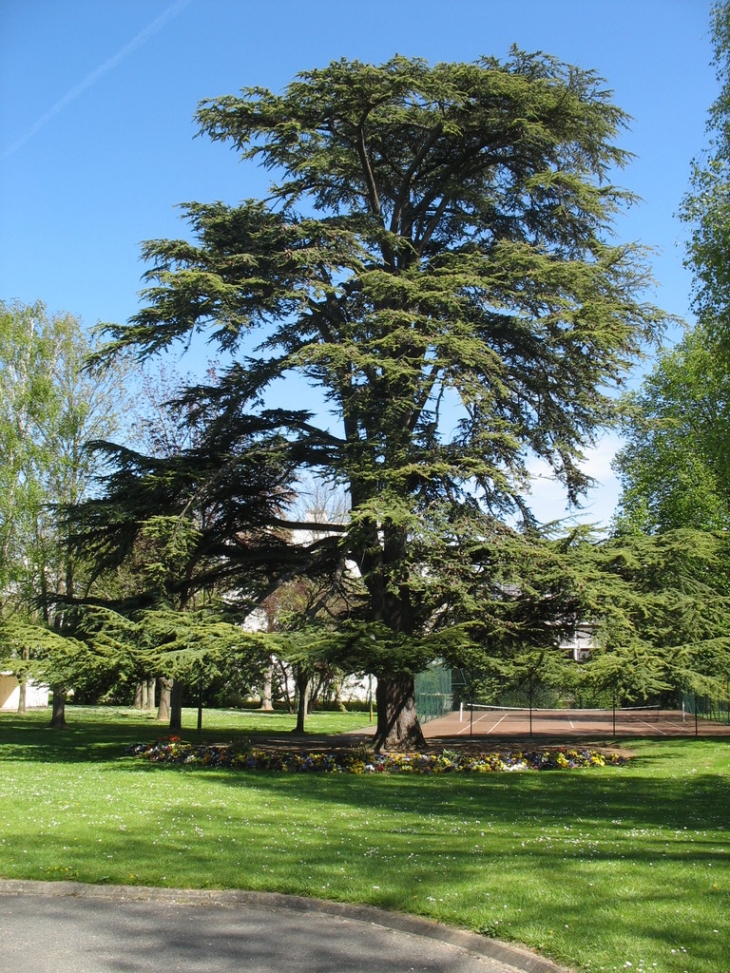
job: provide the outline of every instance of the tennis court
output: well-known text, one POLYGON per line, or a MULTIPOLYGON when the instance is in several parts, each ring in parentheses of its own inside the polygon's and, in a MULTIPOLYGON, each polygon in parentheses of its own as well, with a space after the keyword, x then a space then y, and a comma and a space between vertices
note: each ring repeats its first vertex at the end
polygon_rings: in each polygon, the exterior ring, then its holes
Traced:
POLYGON ((422 728, 427 739, 446 737, 467 740, 471 738, 521 738, 530 737, 545 740, 562 740, 573 737, 596 738, 639 737, 730 736, 730 726, 726 722, 712 721, 681 710, 664 710, 648 707, 616 709, 543 709, 513 708, 463 704, 460 709, 428 722, 422 728))

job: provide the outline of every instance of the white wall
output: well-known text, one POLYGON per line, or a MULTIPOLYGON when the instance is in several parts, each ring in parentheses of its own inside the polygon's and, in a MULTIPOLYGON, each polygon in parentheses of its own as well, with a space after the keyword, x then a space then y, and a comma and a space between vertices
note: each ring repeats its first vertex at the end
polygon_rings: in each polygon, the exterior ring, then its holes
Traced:
MULTIPOLYGON (((0 710, 7 711, 17 711, 19 699, 19 683, 14 675, 3 672, 0 676, 0 710)), ((47 707, 49 700, 49 691, 47 687, 40 686, 29 680, 26 687, 26 706, 30 708, 47 707)))

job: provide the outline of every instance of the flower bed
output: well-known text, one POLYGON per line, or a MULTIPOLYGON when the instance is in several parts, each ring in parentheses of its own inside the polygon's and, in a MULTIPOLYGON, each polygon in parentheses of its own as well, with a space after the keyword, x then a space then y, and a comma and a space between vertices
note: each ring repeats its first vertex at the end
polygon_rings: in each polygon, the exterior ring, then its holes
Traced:
POLYGON ((145 744, 134 744, 125 751, 127 755, 145 759, 155 763, 176 764, 246 770, 294 772, 399 773, 422 774, 445 773, 484 773, 508 771, 576 769, 622 765, 627 759, 615 753, 603 753, 597 750, 558 748, 535 751, 520 750, 483 753, 472 753, 446 750, 439 754, 409 753, 380 753, 359 749, 303 753, 289 750, 268 750, 249 745, 193 744, 174 737, 145 744))

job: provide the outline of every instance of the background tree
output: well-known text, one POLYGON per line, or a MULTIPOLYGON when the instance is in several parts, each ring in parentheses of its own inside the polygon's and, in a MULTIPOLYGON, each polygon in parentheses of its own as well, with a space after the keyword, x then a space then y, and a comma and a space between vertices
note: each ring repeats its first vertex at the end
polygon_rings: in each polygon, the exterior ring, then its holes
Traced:
POLYGON ((53 689, 51 727, 58 729, 66 727, 65 710, 66 696, 69 690, 79 688, 82 692, 87 684, 107 674, 110 666, 116 667, 118 656, 93 650, 84 640, 76 638, 67 631, 61 632, 40 624, 24 621, 17 616, 7 620, 0 620, 0 635, 5 650, 13 652, 16 657, 27 659, 26 671, 39 681, 50 685, 53 689))
POLYGON ((727 202, 730 197, 730 3, 724 0, 713 5, 711 19, 715 65, 720 91, 707 116, 708 148, 692 164, 692 188, 683 201, 679 216, 691 227, 686 260, 693 273, 693 304, 700 324, 673 350, 664 353, 639 394, 629 398, 628 445, 618 454, 616 466, 624 486, 617 529, 659 531, 675 528, 724 529, 728 524, 730 493, 730 470, 727 457, 730 372, 730 217, 727 202))
POLYGON ((726 698, 728 669, 727 640, 728 551, 725 537, 730 521, 730 472, 727 449, 730 413, 730 278, 728 271, 730 228, 727 203, 730 187, 730 4, 725 0, 713 6, 711 24, 720 94, 708 112, 709 148, 692 165, 692 188, 683 201, 680 217, 691 227, 687 263, 694 275, 694 308, 700 321, 674 349, 664 352, 638 394, 628 397, 627 444, 617 457, 616 467, 624 487, 614 528, 627 559, 619 573, 632 579, 635 595, 647 604, 626 618, 620 634, 608 640, 618 650, 620 636, 626 657, 595 658, 595 668, 608 674, 615 663, 617 672, 650 675, 675 693, 680 690, 726 698), (643 667, 637 663, 637 651, 644 660, 643 667))
MULTIPOLYGON (((259 439, 261 425, 244 417, 223 426, 212 423, 205 435, 179 435, 169 422, 164 442, 178 442, 179 451, 167 456, 167 448, 152 450, 159 455, 146 456, 128 447, 97 441, 94 452, 115 469, 107 478, 107 492, 69 510, 70 546, 93 563, 97 577, 116 576, 118 583, 102 597, 92 592, 85 605, 102 605, 140 625, 154 611, 178 613, 180 629, 188 630, 194 620, 183 616, 201 609, 218 610, 221 622, 242 622, 272 589, 270 562, 280 563, 287 546, 275 524, 290 478, 290 463, 284 462, 279 433, 259 439), (249 567, 242 573, 241 561, 249 567)), ((179 690, 171 699, 170 724, 179 725, 183 676, 190 670, 180 663, 165 669, 156 660, 153 671, 163 682, 166 695, 176 681, 179 690)), ((153 674, 142 665, 150 656, 141 651, 137 679, 144 680, 153 674)), ((212 644, 201 627, 199 644, 212 644)), ((161 709, 168 706, 167 694, 161 701, 161 709)), ((186 411, 185 423, 196 422, 186 411)))
POLYGON ((730 527, 730 460, 726 446, 730 429, 730 374, 703 327, 699 326, 674 348, 664 352, 638 392, 626 397, 627 417, 624 429, 627 440, 613 464, 623 488, 614 528, 618 531, 656 533, 684 527, 700 530, 721 530, 730 527))
MULTIPOLYGON (((132 526, 125 524, 121 541, 126 554, 124 558, 109 556, 108 548, 105 556, 96 560, 96 567, 105 574, 107 590, 105 600, 107 607, 133 615, 141 603, 180 607, 181 599, 171 589, 171 578, 186 574, 191 544, 192 518, 167 518, 168 510, 162 506, 158 515, 132 526)), ((175 369, 163 361, 157 368, 140 370, 135 377, 135 397, 129 418, 128 443, 153 458, 168 458, 195 444, 197 431, 194 422, 183 426, 169 404, 179 389, 181 378, 175 369)), ((137 662, 134 706, 151 710, 155 708, 157 681, 157 667, 150 655, 139 646, 129 645, 137 662)), ((173 679, 163 672, 159 674, 160 692, 158 719, 169 720, 173 679)), ((116 687, 109 687, 111 692, 128 694, 130 688, 121 681, 116 687)), ((194 607, 197 594, 193 592, 190 607, 194 607)), ((179 708, 173 718, 179 722, 181 715, 179 708)), ((215 368, 210 364, 208 374, 213 377, 215 368)), ((137 629, 129 617, 132 631, 137 629)), ((181 705, 181 696, 177 693, 176 699, 181 705)), ((73 540, 71 547, 79 547, 73 540)))
POLYGON ((724 354, 727 369, 730 344, 730 264, 727 259, 730 248, 730 211, 727 206, 730 195, 730 3, 724 0, 713 5, 711 21, 715 65, 720 91, 708 114, 707 129, 709 139, 707 150, 694 161, 692 169, 692 188, 684 199, 680 216, 691 228, 687 262, 694 275, 694 307, 709 336, 715 340, 715 350, 724 354))
POLYGON ((615 702, 649 701, 676 704, 681 693, 688 691, 721 698, 726 694, 728 673, 730 669, 730 583, 727 533, 700 531, 685 528, 654 535, 633 534, 590 545, 575 553, 585 566, 582 596, 584 617, 594 621, 596 649, 583 669, 585 681, 595 689, 609 691, 615 702))
POLYGON ((610 393, 663 318, 640 297, 647 275, 640 247, 607 243, 613 216, 633 199, 607 180, 628 158, 614 141, 627 121, 598 77, 545 56, 513 51, 505 64, 488 57, 471 64, 437 64, 397 56, 381 67, 343 60, 300 75, 279 96, 259 87, 201 104, 197 116, 202 131, 270 169, 275 179, 267 202, 187 204, 194 240, 157 240, 144 245, 143 256, 151 262, 145 306, 127 327, 112 327, 105 359, 131 347, 144 359, 203 328, 231 363, 215 387, 194 386, 181 401, 211 437, 242 421, 257 424, 256 456, 278 449, 291 465, 292 483, 303 469, 322 474, 346 490, 352 511, 343 531, 295 553, 293 543, 275 543, 267 561, 273 584, 315 570, 336 573, 347 560, 357 564, 365 588, 349 614, 377 630, 385 648, 378 674, 378 743, 397 746, 421 741, 413 703, 413 664, 393 665, 394 658, 421 658, 421 648, 448 616, 448 586, 424 581, 472 571, 446 539, 435 551, 415 541, 426 523, 457 524, 474 538, 488 537, 495 517, 532 518, 525 500, 528 456, 543 456, 576 502, 589 481, 579 465, 584 450, 616 412, 610 393), (266 392, 273 379, 298 377, 321 389, 337 426, 302 409, 266 409, 266 392))
MULTIPOLYGON (((29 623, 35 621, 58 632, 70 629, 69 604, 78 586, 86 584, 85 566, 64 546, 58 506, 77 503, 88 494, 100 469, 99 458, 84 452, 85 440, 118 433, 122 425, 123 405, 122 380, 126 370, 122 361, 97 376, 85 371, 86 359, 93 349, 78 320, 67 314, 50 316, 41 302, 31 306, 0 304, 0 567, 0 617, 29 623)), ((32 640, 23 641, 20 658, 9 662, 23 684, 32 640)), ((21 690, 20 707, 24 708, 24 694, 21 690)))

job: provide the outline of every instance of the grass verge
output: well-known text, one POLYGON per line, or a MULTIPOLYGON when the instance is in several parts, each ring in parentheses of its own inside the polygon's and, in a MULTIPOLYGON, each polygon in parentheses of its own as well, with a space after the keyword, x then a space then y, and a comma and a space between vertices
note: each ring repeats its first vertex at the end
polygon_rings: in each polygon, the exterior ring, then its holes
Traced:
MULTIPOLYGON (((235 888, 296 893, 410 912, 529 946, 583 971, 634 970, 659 973, 728 973, 730 969, 730 748, 726 741, 670 740, 632 742, 636 758, 628 767, 536 773, 424 776, 293 774, 215 770, 151 764, 121 755, 126 744, 160 735, 158 726, 131 711, 72 709, 72 725, 60 733, 47 729, 47 715, 0 716, 0 876, 14 878, 205 888, 235 888)), ((258 714, 206 714, 208 741, 256 734, 258 714)), ((363 724, 363 714, 323 714, 328 729, 309 723, 310 732, 336 732, 363 724)), ((291 717, 276 716, 282 732, 291 728, 291 717)))

